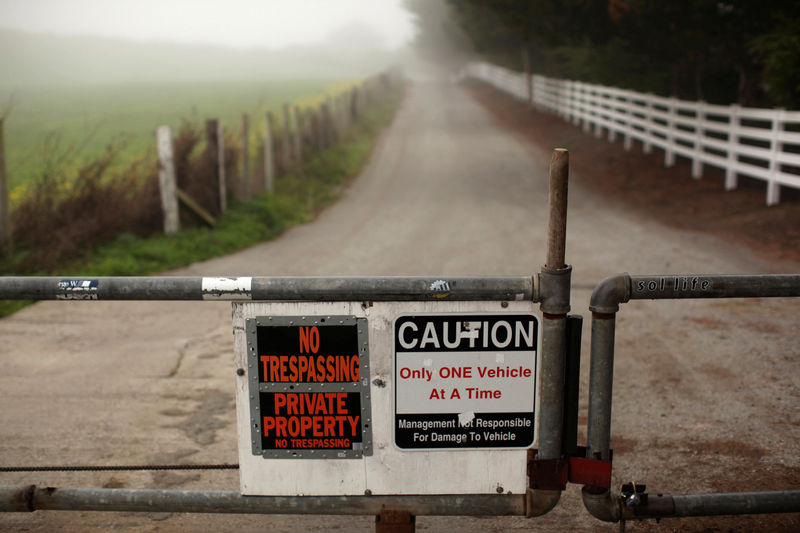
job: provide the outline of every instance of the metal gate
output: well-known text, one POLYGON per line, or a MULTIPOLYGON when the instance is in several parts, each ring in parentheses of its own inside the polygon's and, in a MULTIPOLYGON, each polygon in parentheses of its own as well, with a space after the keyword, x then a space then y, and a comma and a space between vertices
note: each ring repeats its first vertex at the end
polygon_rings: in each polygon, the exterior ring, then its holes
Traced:
POLYGON ((614 522, 640 518, 795 512, 800 511, 800 490, 678 495, 644 493, 639 486, 623 486, 621 493, 611 492, 612 451, 610 445, 615 320, 620 304, 636 299, 731 298, 800 296, 800 275, 616 275, 601 282, 591 295, 591 358, 587 446, 577 444, 581 316, 569 315, 571 265, 565 264, 568 152, 556 149, 551 162, 547 259, 540 272, 530 277, 258 277, 246 278, 128 277, 73 279, 50 277, 0 277, 0 300, 186 300, 274 302, 362 302, 365 307, 372 302, 486 302, 508 307, 510 302, 527 301, 541 304, 541 346, 538 370, 538 449, 527 449, 527 489, 522 494, 403 494, 320 496, 246 496, 234 491, 185 491, 140 489, 60 488, 29 486, 0 486, 0 512, 55 510, 288 514, 377 515, 377 530, 413 530, 415 515, 543 515, 556 506, 567 483, 582 484, 584 505, 597 519, 614 522))

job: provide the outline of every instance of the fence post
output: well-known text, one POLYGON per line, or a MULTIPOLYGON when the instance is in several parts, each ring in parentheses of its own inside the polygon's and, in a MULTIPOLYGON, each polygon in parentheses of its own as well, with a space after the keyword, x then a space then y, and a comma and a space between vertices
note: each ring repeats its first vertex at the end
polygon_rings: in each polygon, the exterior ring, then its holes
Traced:
POLYGON ((0 115, 0 253, 6 257, 10 255, 12 251, 12 236, 10 218, 9 193, 9 188, 7 170, 5 158, 4 123, 5 117, 0 115))
POLYGON ((250 199, 250 193, 249 156, 249 122, 247 114, 242 114, 241 119, 241 148, 240 155, 241 159, 240 174, 240 180, 242 188, 242 195, 244 199, 250 199))
POLYGON ((299 107, 295 106, 294 109, 295 121, 293 133, 294 151, 294 159, 299 164, 302 160, 302 122, 301 111, 299 107))
POLYGON ((592 109, 591 94, 590 87, 586 84, 582 82, 582 93, 584 101, 583 122, 582 129, 584 133, 589 133, 591 129, 592 125, 591 114, 592 116, 592 109))
POLYGON ((530 109, 533 105, 533 87, 531 73, 531 67, 529 50, 527 45, 522 47, 522 54, 523 70, 526 82, 527 104, 530 109))
POLYGON ((221 125, 219 119, 208 119, 206 122, 206 148, 209 162, 214 168, 214 174, 216 178, 219 200, 219 209, 221 213, 225 213, 227 206, 227 197, 224 160, 224 142, 221 125))
POLYGON ((320 108, 315 108, 312 113, 312 120, 313 140, 315 148, 317 153, 321 152, 324 148, 324 140, 322 126, 322 118, 320 108))
POLYGON ((738 184, 737 175, 734 166, 738 159, 736 151, 738 144, 738 131, 740 123, 739 118, 740 106, 737 104, 733 104, 730 108, 729 128, 728 137, 727 165, 725 173, 725 190, 731 190, 736 189, 738 184))
POLYGON ((578 126, 580 123, 583 106, 582 89, 582 83, 578 81, 573 81, 571 94, 572 100, 572 125, 578 126))
POLYGON ((674 96, 669 99, 669 104, 667 108, 667 137, 664 141, 664 167, 670 167, 675 165, 675 153, 672 149, 672 145, 675 141, 672 131, 675 127, 675 119, 676 107, 678 104, 674 96))
POLYGON ((667 130, 664 150, 665 148, 664 163, 665 167, 672 167, 675 163, 675 154, 672 147, 674 141, 673 130, 675 127, 674 117, 676 113, 677 100, 674 96, 669 99, 668 110, 668 116, 666 124, 666 130, 667 130))
POLYGON ((643 153, 648 154, 652 152, 652 146, 650 138, 651 134, 651 130, 648 126, 653 120, 652 112, 653 108, 652 100, 653 96, 651 92, 645 95, 645 104, 644 117, 645 123, 643 139, 643 145, 642 147, 643 153))
POLYGON ((770 154, 769 165, 769 177, 767 185, 767 197, 766 202, 768 206, 778 205, 780 199, 780 184, 775 179, 779 169, 779 164, 777 160, 777 156, 779 151, 779 140, 785 113, 785 109, 777 109, 772 121, 770 154))
POLYGON ((159 181, 162 205, 164 216, 164 233, 169 235, 176 233, 180 228, 175 170, 174 165, 171 129, 167 124, 158 127, 156 131, 159 166, 159 181))
POLYGON ((694 157, 692 163, 691 175, 694 179, 698 179, 702 177, 703 165, 702 159, 703 149, 702 137, 704 132, 703 128, 704 114, 704 102, 698 100, 697 104, 695 132, 694 157))
POLYGON ((608 128, 608 142, 615 142, 617 137, 616 121, 613 115, 618 111, 617 107, 617 96, 610 92, 609 97, 609 111, 608 109, 609 117, 608 119, 610 124, 608 128))
POLYGON ((596 100, 595 105, 595 116, 596 120, 594 124, 594 134, 595 138, 602 138, 602 131, 603 127, 601 123, 602 115, 602 103, 601 105, 602 96, 598 87, 599 86, 595 86, 594 91, 594 96, 596 100))
POLYGON ((264 146, 263 144, 264 154, 264 187, 267 192, 271 194, 274 193, 274 177, 275 171, 272 136, 271 129, 272 117, 272 113, 267 111, 264 116, 265 125, 264 146))
POLYGON ((320 107, 321 119, 321 126, 323 137, 324 148, 326 149, 331 147, 333 143, 332 142, 330 114, 328 104, 327 102, 323 102, 320 107))
POLYGON ((283 120, 282 125, 282 137, 281 141, 282 153, 282 166, 285 172, 287 171, 291 163, 291 156, 290 135, 289 122, 290 118, 289 113, 289 105, 285 102, 282 107, 282 116, 283 120))
POLYGON ((632 124, 634 104, 632 91, 626 91, 624 94, 626 99, 625 102, 625 113, 628 117, 625 125, 623 143, 624 151, 630 151, 632 147, 632 142, 633 122, 632 124))
POLYGON ((358 87, 354 87, 352 91, 351 101, 350 106, 350 113, 351 123, 355 123, 359 115, 360 110, 359 95, 359 91, 358 87))
POLYGON ((325 101, 326 111, 326 118, 329 140, 329 145, 332 146, 338 142, 338 134, 334 104, 332 98, 328 96, 325 101))

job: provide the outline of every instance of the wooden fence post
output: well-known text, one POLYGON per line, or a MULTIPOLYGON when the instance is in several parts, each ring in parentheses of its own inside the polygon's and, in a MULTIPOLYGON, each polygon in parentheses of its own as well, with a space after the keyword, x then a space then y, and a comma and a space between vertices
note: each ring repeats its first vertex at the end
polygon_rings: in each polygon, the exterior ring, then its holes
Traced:
POLYGON ((328 148, 328 142, 327 127, 325 119, 325 104, 321 102, 317 109, 317 113, 319 122, 319 138, 320 152, 328 148))
POLYGON ((360 109, 359 95, 359 91, 358 87, 355 87, 352 92, 350 107, 350 113, 351 123, 354 123, 357 119, 359 115, 360 109))
POLYGON ((665 127, 667 131, 665 141, 664 167, 671 167, 675 165, 676 156, 673 148, 674 140, 675 118, 677 115, 677 99, 674 97, 670 97, 667 112, 668 116, 665 127))
POLYGON ((244 199, 249 199, 251 194, 250 187, 249 162, 249 122, 247 113, 241 116, 241 155, 240 178, 242 189, 242 195, 244 199))
POLYGON ((301 111, 299 107, 295 106, 294 109, 295 121, 293 133, 294 147, 294 159, 299 164, 302 160, 302 122, 301 111))
POLYGON ((282 112, 283 110, 282 137, 282 166, 285 173, 288 169, 291 162, 291 154, 289 120, 290 120, 288 104, 283 104, 282 112))
POLYGON ((644 116, 645 125, 643 133, 643 141, 642 150, 644 154, 648 154, 652 152, 652 144, 650 138, 652 130, 648 125, 655 122, 652 115, 653 109, 652 98, 655 96, 651 93, 647 93, 645 96, 645 108, 643 112, 644 116))
POLYGON ((271 194, 274 193, 274 177, 275 171, 272 136, 271 131, 272 113, 268 111, 265 115, 264 158, 264 186, 266 191, 271 194))
POLYGON ((7 170, 5 158, 4 129, 4 117, 0 117, 0 252, 4 256, 9 256, 12 251, 12 236, 10 220, 9 193, 9 188, 7 170))
POLYGON ((736 150, 738 146, 739 132, 740 122, 739 118, 740 106, 734 103, 730 108, 729 130, 728 131, 727 166, 725 176, 725 190, 732 190, 737 188, 738 183, 737 174, 734 167, 738 159, 736 150))
POLYGON ((698 101, 697 104, 695 130, 694 155, 691 168, 691 176, 695 179, 701 179, 703 172, 703 164, 702 157, 704 153, 703 148, 703 143, 705 111, 705 103, 702 101, 698 101))
POLYGON ((164 232, 169 235, 177 233, 180 228, 175 170, 174 164, 171 128, 167 124, 158 127, 156 131, 159 166, 159 181, 162 205, 164 216, 164 232))
POLYGON ((216 177, 219 200, 219 207, 220 213, 225 213, 227 206, 227 196, 224 159, 224 140, 220 121, 217 119, 208 119, 206 122, 206 148, 210 164, 214 166, 214 173, 216 177))
POLYGON ((772 118, 770 146, 769 169, 769 178, 767 181, 767 191, 766 202, 767 206, 777 205, 780 200, 780 183, 775 179, 780 168, 780 164, 777 159, 780 149, 780 135, 784 128, 783 123, 785 120, 785 110, 782 108, 777 108, 772 118))
POLYGON ((325 101, 326 111, 326 119, 328 128, 329 142, 331 146, 332 146, 338 142, 338 132, 335 117, 335 111, 332 98, 328 96, 325 101))
POLYGON ((532 107, 533 101, 531 70, 530 56, 527 44, 522 47, 522 52, 523 74, 525 78, 526 86, 526 94, 527 104, 529 108, 532 107))

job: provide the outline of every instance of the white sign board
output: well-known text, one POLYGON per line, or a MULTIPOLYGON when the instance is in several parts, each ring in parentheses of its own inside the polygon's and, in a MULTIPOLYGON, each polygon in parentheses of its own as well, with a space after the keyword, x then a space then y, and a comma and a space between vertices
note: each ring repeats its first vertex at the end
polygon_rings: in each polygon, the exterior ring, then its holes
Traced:
MULTIPOLYGON (((236 370, 236 389, 241 493, 245 495, 481 494, 525 493, 527 482, 527 448, 533 435, 534 375, 538 336, 538 322, 533 315, 532 301, 490 302, 375 302, 365 306, 362 302, 234 302, 233 322, 236 370), (284 415, 291 440, 291 423, 277 401, 270 404, 270 398, 283 393, 289 407, 289 397, 308 401, 322 393, 359 393, 361 405, 357 409, 345 404, 349 416, 360 415, 363 448, 349 447, 348 453, 310 448, 288 450, 270 440, 279 428, 264 417, 284 415), (325 355, 326 370, 329 356, 348 356, 344 348, 329 349, 321 320, 330 325, 329 317, 366 325, 364 341, 369 344, 363 352, 359 336, 359 353, 369 353, 368 359, 359 357, 359 383, 345 378, 315 382, 309 374, 304 381, 292 382, 292 360, 308 359, 325 355), (499 420, 493 427, 480 427, 484 440, 441 447, 402 448, 396 444, 396 416, 437 416, 452 412, 466 424, 474 412, 473 426, 499 420), (435 317, 481 323, 477 330, 462 323, 462 335, 475 335, 475 349, 460 349, 469 345, 469 338, 458 350, 449 348, 454 342, 450 325, 446 336, 439 336, 439 351, 429 339, 423 344, 426 326, 418 323, 417 345, 431 353, 426 356, 412 348, 397 352, 396 328, 404 316, 425 321, 435 317), (470 377, 437 378, 437 388, 458 387, 467 397, 431 400, 432 384, 418 380, 396 378, 403 368, 435 370, 439 376, 445 367, 470 367, 470 377), (285 350, 274 340, 258 341, 258 320, 268 324, 270 316, 296 323, 278 322, 290 332, 285 350), (313 329, 316 320, 320 329, 318 351, 313 329), (483 322, 487 322, 488 340, 484 348, 483 322), (501 322, 507 322, 512 338, 505 346, 507 329, 501 322), (274 366, 275 356, 280 364, 285 357, 286 380, 281 365, 274 366), (307 331, 308 350, 299 334, 307 331), (296 336, 298 354, 290 353, 296 336), (425 359, 437 359, 426 367, 425 359), (467 389, 474 389, 472 400, 467 389)), ((406 326, 404 341, 412 344, 412 327, 406 326)))
POLYGON ((402 449, 525 448, 533 445, 536 353, 538 344, 538 319, 532 314, 438 315, 399 316, 395 321, 395 444, 402 449))

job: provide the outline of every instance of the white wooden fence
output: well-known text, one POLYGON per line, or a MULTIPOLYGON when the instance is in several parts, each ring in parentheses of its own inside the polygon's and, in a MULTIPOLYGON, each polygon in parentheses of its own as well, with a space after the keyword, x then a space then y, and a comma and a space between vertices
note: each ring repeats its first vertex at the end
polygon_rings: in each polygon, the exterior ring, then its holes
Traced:
POLYGON ((692 177, 702 177, 703 164, 725 169, 725 189, 736 189, 738 174, 767 181, 767 206, 779 203, 781 185, 800 189, 800 111, 773 109, 745 108, 737 105, 725 106, 667 98, 616 88, 532 75, 529 84, 524 74, 482 62, 472 62, 463 67, 459 77, 481 80, 540 109, 551 111, 601 138, 605 130, 611 142, 621 135, 626 150, 630 150, 634 139, 642 142, 644 153, 649 153, 654 146, 665 151, 664 164, 668 167, 674 165, 677 154, 692 160, 692 177))

